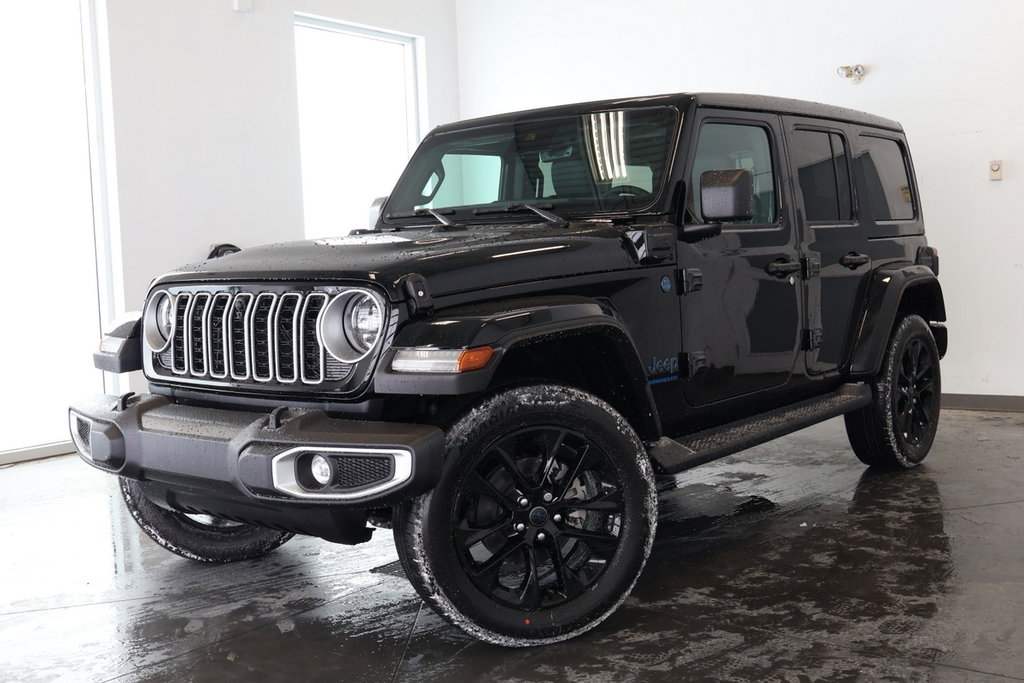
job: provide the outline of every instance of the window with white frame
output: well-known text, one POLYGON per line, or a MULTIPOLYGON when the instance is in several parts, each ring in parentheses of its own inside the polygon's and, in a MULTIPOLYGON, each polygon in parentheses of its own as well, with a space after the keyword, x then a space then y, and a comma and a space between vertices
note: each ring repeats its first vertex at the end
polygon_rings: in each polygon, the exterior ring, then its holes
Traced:
POLYGON ((47 4, 44 21, 35 3, 5 4, 0 34, 0 88, 5 97, 0 116, 0 224, 3 228, 3 264, 0 274, 4 311, 3 333, 0 337, 0 357, 3 369, 4 413, 8 419, 0 433, 0 462, 69 452, 67 406, 74 399, 103 391, 102 376, 93 366, 91 355, 96 348, 100 333, 93 211, 80 4, 78 0, 60 0, 47 4))
POLYGON ((420 138, 420 118, 422 91, 418 38, 304 15, 296 15, 295 37, 302 179, 306 238, 317 238, 343 235, 352 230, 367 227, 369 207, 374 199, 389 193, 420 138))

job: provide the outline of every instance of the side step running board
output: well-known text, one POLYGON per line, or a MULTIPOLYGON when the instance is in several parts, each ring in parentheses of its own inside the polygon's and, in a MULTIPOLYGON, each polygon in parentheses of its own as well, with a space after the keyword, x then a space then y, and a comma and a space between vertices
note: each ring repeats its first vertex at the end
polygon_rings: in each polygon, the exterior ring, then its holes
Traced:
POLYGON ((871 388, 865 384, 848 384, 831 393, 817 397, 673 440, 664 436, 649 448, 651 457, 662 472, 673 474, 735 453, 868 405, 872 400, 871 388))

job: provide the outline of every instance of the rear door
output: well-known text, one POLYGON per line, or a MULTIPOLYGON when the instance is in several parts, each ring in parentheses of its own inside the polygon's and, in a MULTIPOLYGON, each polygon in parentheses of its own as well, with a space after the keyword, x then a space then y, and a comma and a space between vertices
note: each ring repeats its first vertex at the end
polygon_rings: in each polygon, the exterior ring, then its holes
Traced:
POLYGON ((827 372, 843 365, 850 351, 849 344, 856 323, 857 305, 866 276, 871 270, 867 235, 858 218, 856 198, 851 180, 851 160, 849 135, 843 127, 819 120, 787 116, 783 118, 787 134, 791 173, 795 186, 795 215, 802 243, 800 253, 803 266, 806 321, 802 337, 808 371, 813 374, 827 372))
POLYGON ((755 215, 752 220, 725 224, 720 235, 691 244, 680 242, 679 255, 683 295, 681 301, 684 360, 691 371, 683 389, 688 405, 699 406, 787 384, 791 378, 798 355, 802 315, 801 273, 794 225, 783 197, 789 194, 784 175, 778 172, 785 164, 779 115, 705 109, 696 112, 684 182, 686 186, 686 222, 703 222, 699 191, 700 175, 707 170, 748 169, 753 173, 756 199, 755 215))

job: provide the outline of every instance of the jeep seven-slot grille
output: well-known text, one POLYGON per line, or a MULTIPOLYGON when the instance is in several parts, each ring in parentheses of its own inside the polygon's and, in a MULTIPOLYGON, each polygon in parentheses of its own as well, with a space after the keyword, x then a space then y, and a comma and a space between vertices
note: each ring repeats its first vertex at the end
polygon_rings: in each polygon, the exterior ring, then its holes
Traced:
POLYGON ((314 291, 260 292, 201 292, 181 292, 173 297, 174 329, 172 339, 166 351, 156 356, 156 363, 183 379, 222 380, 233 382, 319 384, 326 381, 343 381, 352 373, 353 365, 341 362, 326 353, 318 335, 318 320, 329 299, 328 293, 314 291))

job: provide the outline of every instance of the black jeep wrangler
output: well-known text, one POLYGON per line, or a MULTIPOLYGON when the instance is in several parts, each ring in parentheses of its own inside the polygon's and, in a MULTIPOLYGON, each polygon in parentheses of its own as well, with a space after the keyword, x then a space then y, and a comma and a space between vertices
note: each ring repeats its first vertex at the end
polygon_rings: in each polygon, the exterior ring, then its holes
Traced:
POLYGON ((657 520, 655 473, 675 473, 842 414, 853 450, 866 465, 909 469, 922 461, 934 440, 941 402, 939 361, 948 345, 936 250, 927 245, 911 159, 898 122, 825 105, 755 96, 687 94, 577 104, 485 118, 439 127, 424 140, 371 227, 341 238, 256 247, 188 266, 154 281, 140 318, 108 333, 95 357, 97 367, 114 373, 144 369, 151 394, 98 397, 70 407, 70 432, 85 462, 118 476, 126 506, 145 532, 168 550, 199 561, 222 562, 262 556, 299 532, 350 545, 369 540, 374 527, 392 527, 402 566, 421 597, 452 623, 486 642, 522 646, 568 639, 597 625, 626 598, 649 557, 657 520))

